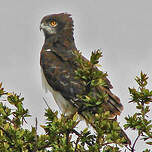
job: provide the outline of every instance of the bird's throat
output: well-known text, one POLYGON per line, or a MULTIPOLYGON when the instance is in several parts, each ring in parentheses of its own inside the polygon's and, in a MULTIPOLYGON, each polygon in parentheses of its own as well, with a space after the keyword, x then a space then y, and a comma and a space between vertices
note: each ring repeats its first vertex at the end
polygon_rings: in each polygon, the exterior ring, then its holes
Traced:
POLYGON ((76 48, 74 40, 73 35, 69 35, 65 33, 63 34, 62 32, 62 36, 60 35, 52 35, 48 37, 45 37, 45 40, 43 48, 47 49, 59 47, 60 45, 60 47, 64 47, 68 50, 74 49, 76 48))

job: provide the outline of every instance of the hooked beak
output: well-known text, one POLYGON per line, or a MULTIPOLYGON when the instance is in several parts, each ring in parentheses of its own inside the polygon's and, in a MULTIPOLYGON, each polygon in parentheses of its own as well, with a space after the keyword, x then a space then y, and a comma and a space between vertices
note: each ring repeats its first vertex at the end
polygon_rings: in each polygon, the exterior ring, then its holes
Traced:
POLYGON ((45 27, 44 23, 41 23, 40 26, 40 31, 44 29, 45 27))
POLYGON ((50 34, 56 34, 56 33, 55 29, 48 26, 43 23, 41 23, 40 26, 40 31, 43 30, 46 34, 46 32, 50 34))
POLYGON ((40 32, 42 29, 40 25, 40 27, 40 32))

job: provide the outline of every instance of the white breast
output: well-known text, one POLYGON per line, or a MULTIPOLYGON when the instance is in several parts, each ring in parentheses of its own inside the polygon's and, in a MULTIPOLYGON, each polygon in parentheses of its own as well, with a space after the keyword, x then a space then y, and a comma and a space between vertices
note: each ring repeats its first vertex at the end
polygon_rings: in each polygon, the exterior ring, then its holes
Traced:
POLYGON ((54 97, 55 101, 64 115, 65 114, 68 116, 73 114, 77 111, 75 107, 61 95, 61 93, 57 91, 54 91, 50 85, 48 83, 44 75, 42 67, 41 69, 42 85, 42 86, 46 93, 48 93, 46 92, 52 93, 53 97, 54 97))

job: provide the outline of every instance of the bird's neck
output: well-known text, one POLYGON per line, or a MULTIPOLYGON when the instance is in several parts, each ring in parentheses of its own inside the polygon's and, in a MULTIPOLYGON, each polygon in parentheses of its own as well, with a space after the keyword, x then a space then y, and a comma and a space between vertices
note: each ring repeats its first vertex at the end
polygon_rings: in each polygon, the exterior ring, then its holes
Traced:
POLYGON ((73 32, 66 31, 57 35, 45 36, 45 40, 43 48, 48 49, 58 47, 65 47, 66 49, 67 50, 76 49, 75 43, 74 41, 73 32))

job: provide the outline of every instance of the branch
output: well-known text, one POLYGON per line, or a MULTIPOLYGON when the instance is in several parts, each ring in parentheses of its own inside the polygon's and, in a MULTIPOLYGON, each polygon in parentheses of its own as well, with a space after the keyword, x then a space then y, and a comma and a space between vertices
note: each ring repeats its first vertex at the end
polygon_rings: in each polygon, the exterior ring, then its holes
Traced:
POLYGON ((134 152, 135 149, 134 148, 137 142, 137 141, 139 138, 141 134, 142 133, 139 133, 133 144, 133 146, 131 148, 131 152, 134 152))
MULTIPOLYGON (((80 133, 73 129, 72 132, 73 133, 75 133, 80 139, 82 136, 80 133)), ((85 142, 90 146, 92 146, 92 144, 87 141, 85 142)))
POLYGON ((49 110, 50 109, 51 109, 48 104, 46 99, 43 97, 43 99, 49 110))
MULTIPOLYGON (((12 141, 11 135, 5 130, 1 127, 0 128, 8 138, 12 141)), ((10 143, 12 142, 9 142, 10 146, 13 147, 15 146, 10 143)), ((6 142, 8 142, 7 140, 6 142)))
POLYGON ((37 118, 34 120, 36 121, 35 128, 35 132, 36 130, 35 135, 35 144, 34 142, 35 146, 33 152, 37 152, 37 148, 38 150, 37 145, 38 141, 37 134, 37 118))

